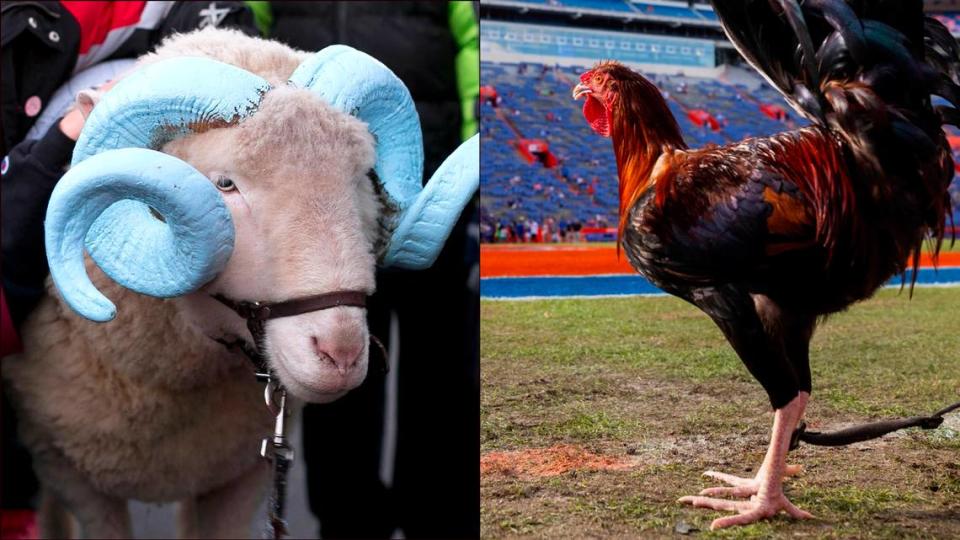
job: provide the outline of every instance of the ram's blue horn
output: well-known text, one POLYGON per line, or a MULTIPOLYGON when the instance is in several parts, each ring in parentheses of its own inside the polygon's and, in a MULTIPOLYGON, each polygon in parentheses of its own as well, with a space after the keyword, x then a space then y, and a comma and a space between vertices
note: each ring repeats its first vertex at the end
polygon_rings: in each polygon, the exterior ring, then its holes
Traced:
POLYGON ((128 147, 159 149, 168 142, 187 133, 225 126, 236 122, 256 109, 270 85, 263 78, 237 67, 210 59, 195 57, 184 57, 160 61, 137 70, 122 80, 106 94, 87 119, 74 151, 72 164, 76 164, 93 155, 109 150, 128 147))
POLYGON ((422 189, 423 161, 422 135, 417 111, 407 88, 386 66, 366 54, 343 45, 334 45, 320 51, 301 64, 290 78, 290 83, 313 90, 334 106, 365 121, 377 141, 377 162, 375 168, 384 188, 399 212, 391 226, 394 232, 382 263, 387 266, 422 268, 430 266, 438 255, 464 207, 478 187, 478 175, 458 175, 452 171, 477 169, 478 154, 467 150, 476 147, 476 142, 468 142, 450 157, 434 178, 442 179, 435 188, 422 189))
POLYGON ((137 292, 158 297, 174 297, 194 291, 217 275, 227 262, 233 250, 234 230, 230 214, 218 191, 201 173, 180 159, 153 150, 128 148, 110 151, 90 158, 72 168, 58 183, 51 197, 45 223, 45 243, 52 278, 67 303, 82 316, 100 322, 112 320, 116 312, 115 305, 96 289, 85 271, 83 253, 85 241, 92 258, 116 282, 137 292), (155 209, 164 219, 156 218, 146 205, 155 209))
POLYGON ((46 229, 48 262, 55 282, 68 304, 83 316, 100 322, 113 319, 116 307, 93 286, 84 270, 82 254, 84 243, 93 260, 120 285, 158 298, 188 294, 213 278, 224 266, 233 248, 233 225, 219 193, 203 175, 179 159, 156 152, 169 141, 192 132, 227 126, 255 110, 270 85, 262 78, 237 67, 204 58, 185 57, 166 60, 143 67, 119 82, 97 105, 86 122, 73 154, 73 167, 59 183, 48 208, 46 229), (165 220, 153 217, 151 208, 165 220))
POLYGON ((290 82, 300 87, 311 89, 333 106, 366 122, 377 143, 377 157, 375 169, 392 201, 401 209, 410 204, 422 189, 423 163, 423 146, 419 117, 409 92, 401 80, 383 64, 366 54, 344 45, 334 45, 325 48, 302 63, 291 76, 290 82))
POLYGON ((432 265, 464 208, 479 188, 479 135, 475 135, 460 145, 439 167, 418 197, 402 214, 383 259, 384 266, 393 266, 416 269, 426 268, 432 265))

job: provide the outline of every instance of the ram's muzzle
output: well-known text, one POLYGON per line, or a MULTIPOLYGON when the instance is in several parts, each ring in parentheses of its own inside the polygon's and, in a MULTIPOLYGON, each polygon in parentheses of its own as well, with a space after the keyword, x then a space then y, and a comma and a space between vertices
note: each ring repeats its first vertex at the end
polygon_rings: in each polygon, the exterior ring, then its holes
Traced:
MULTIPOLYGON (((215 277, 225 266, 233 246, 233 224, 219 193, 198 170, 178 159, 158 152, 167 142, 191 132, 234 125, 255 112, 264 94, 272 89, 264 79, 239 68, 205 58, 168 59, 137 70, 107 93, 88 119, 74 152, 73 167, 55 188, 47 211, 46 246, 52 277, 67 303, 80 314, 95 321, 112 320, 116 307, 96 289, 84 271, 82 255, 84 245, 96 262, 115 282, 145 295, 171 297, 193 292, 215 277), (151 208, 164 218, 157 220, 151 208)), ((380 264, 422 269, 432 264, 467 202, 479 187, 479 138, 473 137, 449 156, 423 189, 423 149, 419 118, 407 88, 388 68, 368 55, 338 44, 317 53, 298 67, 288 83, 307 88, 343 111, 365 121, 377 141, 376 172, 396 214, 387 228, 393 232, 380 264)))

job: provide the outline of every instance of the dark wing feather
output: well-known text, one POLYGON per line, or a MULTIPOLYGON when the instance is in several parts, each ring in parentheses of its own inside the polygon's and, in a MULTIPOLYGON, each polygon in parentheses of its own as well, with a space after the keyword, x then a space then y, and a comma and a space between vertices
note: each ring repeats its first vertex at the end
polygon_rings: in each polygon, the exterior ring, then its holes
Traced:
MULTIPOLYGON (((816 222, 813 210, 796 185, 774 171, 762 168, 743 169, 741 162, 733 171, 736 175, 724 178, 718 177, 717 167, 694 168, 679 171, 671 181, 673 194, 665 200, 660 211, 665 218, 649 220, 656 224, 647 236, 643 221, 650 218, 643 209, 644 201, 639 202, 638 214, 633 216, 624 238, 627 254, 644 251, 643 256, 656 271, 678 278, 684 283, 701 285, 731 281, 738 282, 763 273, 774 261, 771 257, 814 246, 816 237, 816 222), (663 239, 652 243, 651 238, 663 239)), ((711 156, 711 159, 725 159, 724 156, 711 156)), ((652 189, 646 196, 653 197, 652 189)))

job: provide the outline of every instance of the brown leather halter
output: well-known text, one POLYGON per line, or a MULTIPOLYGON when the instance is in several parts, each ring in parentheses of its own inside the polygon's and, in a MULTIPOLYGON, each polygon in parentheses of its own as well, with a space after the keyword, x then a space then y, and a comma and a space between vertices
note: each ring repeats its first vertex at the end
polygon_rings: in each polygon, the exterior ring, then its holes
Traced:
MULTIPOLYGON (((219 294, 212 297, 230 308, 247 321, 247 326, 253 339, 253 346, 243 342, 228 342, 222 339, 216 340, 229 348, 239 347, 245 355, 249 357, 259 372, 265 373, 267 369, 266 360, 261 351, 262 344, 265 337, 266 320, 299 315, 305 313, 344 306, 366 308, 367 294, 362 291, 336 291, 322 294, 273 303, 254 301, 236 301, 219 294)), ((386 371, 386 352, 381 342, 371 334, 371 341, 378 346, 383 356, 381 370, 386 371)))
MULTIPOLYGON (((276 415, 274 434, 261 442, 260 455, 272 463, 274 471, 273 489, 268 502, 265 538, 279 539, 287 534, 287 524, 284 519, 286 476, 293 457, 293 451, 284 433, 287 413, 285 409, 286 391, 269 371, 265 356, 261 353, 267 320, 344 306, 366 308, 367 293, 360 291, 338 291, 274 303, 251 301, 236 301, 219 294, 212 297, 227 306, 247 321, 247 326, 253 338, 253 346, 243 340, 229 342, 223 338, 215 340, 232 350, 237 347, 254 363, 258 378, 266 382, 265 396, 268 408, 276 415), (274 400, 274 393, 279 393, 279 407, 274 400)), ((385 373, 388 365, 386 350, 380 341, 371 334, 370 340, 379 347, 382 361, 380 371, 385 373)))

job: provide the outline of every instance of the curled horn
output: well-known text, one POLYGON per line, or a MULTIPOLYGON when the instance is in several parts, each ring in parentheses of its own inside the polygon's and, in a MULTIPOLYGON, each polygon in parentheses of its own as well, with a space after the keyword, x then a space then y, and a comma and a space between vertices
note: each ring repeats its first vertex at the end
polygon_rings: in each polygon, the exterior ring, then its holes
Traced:
POLYGON ((232 253, 234 234, 230 213, 215 187, 196 169, 179 159, 153 150, 128 148, 115 150, 92 157, 74 167, 57 185, 52 195, 45 222, 46 248, 52 277, 66 302, 78 313, 91 320, 102 322, 115 318, 115 306, 95 288, 85 270, 82 251, 84 240, 92 258, 114 281, 137 292, 159 297, 172 297, 191 292, 211 279, 223 268, 232 253), (154 218, 147 203, 164 217, 164 221, 154 218))
POLYGON ((48 208, 45 226, 47 257, 53 279, 65 300, 74 310, 93 321, 108 321, 115 317, 116 307, 95 288, 84 270, 83 247, 104 272, 120 285, 150 296, 171 297, 195 291, 222 270, 233 251, 234 231, 230 213, 216 188, 197 170, 181 160, 157 151, 167 142, 190 132, 232 124, 255 109, 270 86, 265 80, 242 69, 205 58, 176 58, 143 67, 118 83, 90 114, 73 153, 73 165, 54 190, 48 208), (185 97, 184 88, 191 88, 191 93, 185 97))
POLYGON ((304 88, 309 88, 335 107, 364 121, 377 140, 377 158, 375 169, 387 194, 399 212, 391 226, 393 233, 382 260, 383 265, 416 269, 429 267, 438 255, 464 207, 479 187, 479 140, 477 136, 462 144, 438 169, 424 189, 422 181, 423 171, 423 144, 419 117, 409 92, 401 80, 383 64, 366 54, 343 45, 336 45, 325 48, 307 59, 295 71, 288 82, 304 88))
POLYGON ((192 132, 235 123, 255 110, 270 86, 264 79, 238 67, 205 58, 185 57, 165 60, 141 68, 119 82, 92 111, 84 126, 74 151, 72 166, 93 155, 113 149, 133 147, 159 149, 169 141, 192 132))

